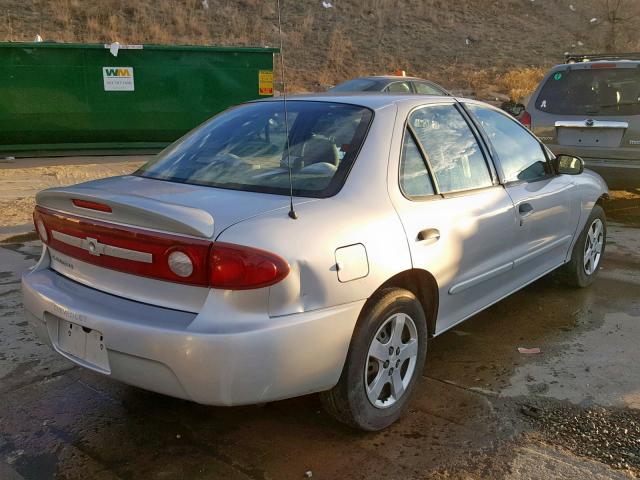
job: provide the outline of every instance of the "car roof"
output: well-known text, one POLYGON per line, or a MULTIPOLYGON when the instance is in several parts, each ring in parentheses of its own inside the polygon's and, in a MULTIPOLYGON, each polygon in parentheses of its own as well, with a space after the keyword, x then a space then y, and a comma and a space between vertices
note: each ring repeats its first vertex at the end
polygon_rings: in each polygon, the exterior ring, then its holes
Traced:
POLYGON ((429 81, 425 79, 417 77, 408 76, 388 75, 380 75, 378 76, 368 76, 358 77, 355 79, 363 79, 380 80, 399 81, 406 80, 429 81))
POLYGON ((554 66, 551 71, 561 70, 559 69, 566 70, 567 68, 580 69, 586 69, 591 68, 595 65, 602 64, 614 64, 618 67, 631 67, 631 68, 640 66, 640 60, 634 60, 617 59, 613 60, 599 60, 583 62, 579 62, 559 64, 554 66))
MULTIPOLYGON (((455 100, 474 101, 469 99, 465 99, 448 96, 428 95, 405 93, 396 94, 392 93, 368 92, 345 92, 341 93, 327 92, 321 93, 287 95, 287 101, 294 101, 298 100, 311 101, 341 103, 362 106, 375 110, 396 104, 408 103, 412 104, 418 102, 423 104, 449 102, 455 100)), ((257 101, 282 101, 283 97, 279 96, 257 101)))

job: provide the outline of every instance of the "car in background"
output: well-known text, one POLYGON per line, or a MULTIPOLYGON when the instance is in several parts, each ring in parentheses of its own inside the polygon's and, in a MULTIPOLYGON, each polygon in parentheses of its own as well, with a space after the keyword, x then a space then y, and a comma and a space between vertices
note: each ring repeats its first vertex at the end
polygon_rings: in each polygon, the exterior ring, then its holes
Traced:
POLYGON ((443 87, 431 81, 415 77, 410 77, 394 75, 376 76, 361 77, 343 82, 327 90, 332 93, 349 92, 374 92, 397 93, 409 93, 431 95, 439 95, 450 96, 451 94, 443 87))
POLYGON ((611 188, 637 187, 640 183, 640 55, 628 56, 635 59, 624 59, 611 55, 583 55, 567 57, 565 64, 555 66, 549 71, 531 97, 525 111, 519 117, 522 123, 529 127, 554 153, 576 155, 583 158, 587 167, 597 171, 604 176, 611 188))
MULTIPOLYGON (((395 421, 406 407, 420 380, 429 340, 557 268, 573 286, 586 287, 596 279, 606 243, 606 220, 600 203, 607 194, 606 184, 595 172, 583 171, 582 160, 569 156, 553 156, 532 133, 507 114, 488 104, 461 98, 419 95, 326 94, 251 102, 223 112, 173 144, 132 174, 46 190, 37 194, 34 222, 44 248, 39 263, 22 278, 26 316, 43 342, 74 363, 129 384, 203 404, 227 406, 267 402, 320 391, 325 408, 341 422, 366 430, 380 430, 395 421)), ((541 308, 553 308, 540 299, 541 308)))

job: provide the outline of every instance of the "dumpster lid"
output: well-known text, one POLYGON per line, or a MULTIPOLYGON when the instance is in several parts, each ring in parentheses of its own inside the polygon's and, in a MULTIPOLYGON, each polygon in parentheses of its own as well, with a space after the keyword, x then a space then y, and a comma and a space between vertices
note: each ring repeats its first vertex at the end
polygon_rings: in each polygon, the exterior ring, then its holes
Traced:
MULTIPOLYGON (((266 46, 262 47, 254 46, 228 46, 206 45, 180 45, 146 44, 137 45, 126 44, 121 44, 117 47, 121 50, 130 49, 155 50, 194 51, 228 52, 257 53, 279 53, 279 48, 266 46)), ((113 43, 103 43, 99 44, 95 43, 66 43, 50 41, 42 42, 0 42, 0 48, 44 48, 87 49, 109 49, 113 43)))

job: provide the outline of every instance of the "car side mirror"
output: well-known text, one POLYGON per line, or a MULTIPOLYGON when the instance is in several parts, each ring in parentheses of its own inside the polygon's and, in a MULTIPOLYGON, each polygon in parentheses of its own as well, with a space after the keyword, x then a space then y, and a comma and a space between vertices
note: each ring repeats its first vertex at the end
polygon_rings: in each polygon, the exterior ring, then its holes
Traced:
POLYGON ((584 160, 581 158, 576 156, 561 154, 556 156, 554 162, 556 170, 559 174, 576 175, 581 174, 584 170, 584 160))
POLYGON ((501 105, 501 109, 505 111, 514 117, 518 117, 525 109, 525 106, 521 103, 517 103, 510 101, 505 102, 501 105))

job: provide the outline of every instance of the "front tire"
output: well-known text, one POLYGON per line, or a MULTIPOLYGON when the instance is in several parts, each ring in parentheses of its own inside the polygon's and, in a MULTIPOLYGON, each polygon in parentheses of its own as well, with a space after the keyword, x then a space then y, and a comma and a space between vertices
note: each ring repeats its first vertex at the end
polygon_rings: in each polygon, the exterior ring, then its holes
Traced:
POLYGON ((593 209, 586 223, 584 228, 574 246, 570 262, 565 265, 564 271, 567 282, 572 286, 582 288, 589 286, 594 282, 598 273, 604 253, 606 244, 606 218, 605 213, 601 206, 596 204, 593 209))
POLYGON ((353 427, 368 431, 380 430, 390 425, 398 419, 406 406, 424 365, 427 348, 427 326, 424 312, 420 303, 412 292, 398 288, 389 288, 378 293, 361 314, 355 329, 345 364, 338 384, 329 391, 321 393, 321 400, 326 410, 338 420, 353 427))

